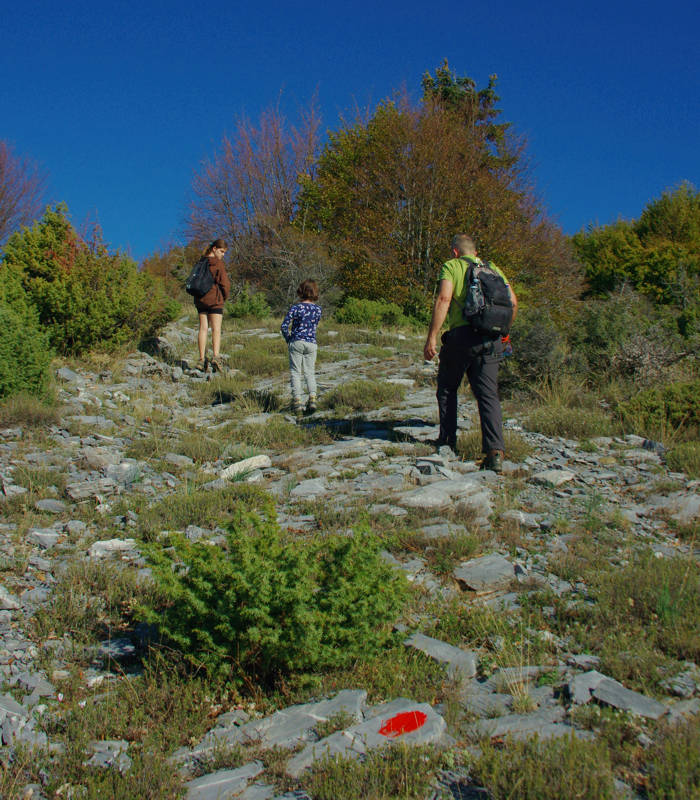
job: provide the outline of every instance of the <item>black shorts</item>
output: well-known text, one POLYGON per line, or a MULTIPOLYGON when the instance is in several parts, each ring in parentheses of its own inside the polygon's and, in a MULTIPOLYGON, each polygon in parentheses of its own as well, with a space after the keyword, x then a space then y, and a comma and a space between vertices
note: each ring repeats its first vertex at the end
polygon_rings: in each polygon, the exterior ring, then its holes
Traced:
POLYGON ((199 314, 214 314, 223 315, 223 308, 220 307, 212 308, 206 306, 202 306, 196 303, 195 302, 195 306, 199 314))

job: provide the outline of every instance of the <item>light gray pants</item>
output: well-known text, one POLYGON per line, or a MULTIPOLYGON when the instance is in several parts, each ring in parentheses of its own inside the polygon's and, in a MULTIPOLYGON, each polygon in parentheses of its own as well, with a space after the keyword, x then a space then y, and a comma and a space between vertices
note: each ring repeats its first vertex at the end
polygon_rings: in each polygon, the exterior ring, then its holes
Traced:
POLYGON ((316 397, 317 389, 315 374, 315 364, 318 344, 301 340, 296 340, 288 344, 289 352, 290 382, 292 399, 301 401, 301 377, 304 376, 309 395, 316 397))

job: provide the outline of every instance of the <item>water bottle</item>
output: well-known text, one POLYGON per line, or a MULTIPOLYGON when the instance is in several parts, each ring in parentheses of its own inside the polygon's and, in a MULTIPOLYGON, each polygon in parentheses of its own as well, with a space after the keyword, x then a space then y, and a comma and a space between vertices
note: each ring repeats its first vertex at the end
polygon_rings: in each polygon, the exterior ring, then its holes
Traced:
POLYGON ((465 317, 473 316, 479 313, 484 307, 484 298, 480 282, 475 274, 473 274, 468 289, 464 307, 464 313, 465 317))

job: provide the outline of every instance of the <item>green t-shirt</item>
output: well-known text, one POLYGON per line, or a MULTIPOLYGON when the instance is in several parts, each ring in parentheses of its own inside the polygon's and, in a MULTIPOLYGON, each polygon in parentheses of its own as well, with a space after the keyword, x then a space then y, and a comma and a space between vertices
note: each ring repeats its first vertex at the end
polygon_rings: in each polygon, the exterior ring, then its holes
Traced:
MULTIPOLYGON (((463 315, 463 309, 467 293, 466 276, 469 268, 470 262, 477 263, 477 260, 467 256, 449 260, 443 265, 438 280, 450 280, 454 288, 452 299, 445 322, 448 330, 468 324, 463 315)), ((496 266, 492 265, 495 270, 504 280, 508 285, 508 280, 502 271, 496 266)))

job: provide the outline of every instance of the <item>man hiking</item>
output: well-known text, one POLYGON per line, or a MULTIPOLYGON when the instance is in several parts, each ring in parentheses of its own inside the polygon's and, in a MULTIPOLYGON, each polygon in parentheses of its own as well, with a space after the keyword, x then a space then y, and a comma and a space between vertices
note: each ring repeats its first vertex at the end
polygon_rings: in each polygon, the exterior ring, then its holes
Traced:
POLYGON ((502 429, 502 415, 498 389, 498 369, 503 351, 501 333, 488 328, 479 330, 464 314, 465 302, 470 289, 469 278, 476 270, 483 268, 502 278, 501 288, 512 307, 510 322, 514 319, 517 308, 517 299, 504 274, 490 262, 486 268, 478 258, 474 241, 466 234, 457 234, 452 241, 453 258, 444 263, 440 273, 438 289, 424 350, 424 358, 431 361, 437 352, 437 337, 445 321, 448 330, 442 335, 436 396, 438 401, 440 424, 437 446, 447 446, 456 451, 457 415, 457 392, 465 372, 478 405, 482 435, 482 448, 485 455, 481 468, 500 472, 505 448, 502 429))

